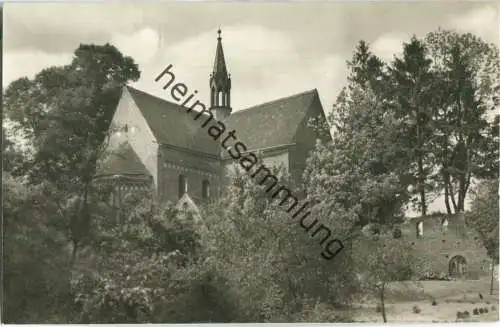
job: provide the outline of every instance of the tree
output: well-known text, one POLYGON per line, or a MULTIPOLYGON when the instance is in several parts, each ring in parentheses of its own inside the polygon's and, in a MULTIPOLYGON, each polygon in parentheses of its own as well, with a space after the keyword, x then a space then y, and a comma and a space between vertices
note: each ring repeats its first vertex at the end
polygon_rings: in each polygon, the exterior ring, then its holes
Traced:
POLYGON ((470 187, 472 178, 485 178, 494 176, 498 171, 498 128, 494 128, 487 116, 494 111, 495 107, 498 103, 500 87, 497 80, 500 73, 497 47, 486 43, 478 37, 471 34, 459 34, 455 32, 442 30, 427 34, 425 41, 432 64, 432 71, 438 82, 434 95, 433 104, 435 108, 434 119, 435 140, 433 152, 440 167, 439 176, 445 190, 445 201, 449 213, 451 213, 450 199, 455 212, 463 211, 467 193, 470 187))
POLYGON ((389 111, 385 111, 385 105, 369 90, 354 88, 349 98, 339 99, 329 120, 339 123, 331 144, 318 144, 308 161, 308 165, 305 175, 308 196, 317 215, 328 218, 339 233, 349 233, 370 223, 374 224, 391 225, 401 220, 403 206, 408 200, 408 170, 407 159, 399 142, 402 129, 402 120, 397 118, 389 111), (331 221, 338 214, 338 219, 331 221))
POLYGON ((46 196, 44 190, 48 185, 28 186, 23 184, 19 179, 4 175, 2 183, 3 189, 3 254, 2 258, 3 274, 3 296, 4 304, 2 312, 3 321, 10 323, 66 323, 73 313, 69 281, 71 272, 68 263, 69 256, 65 231, 65 223, 58 214, 57 208, 52 199, 46 196))
POLYGON ((340 219, 345 226, 338 226, 341 230, 350 225, 349 229, 361 228, 369 223, 374 224, 391 225, 402 217, 402 209, 408 200, 407 186, 413 181, 409 170, 410 162, 404 136, 406 132, 404 117, 395 114, 393 96, 389 89, 393 84, 389 78, 386 67, 380 59, 370 52, 367 44, 361 41, 348 64, 350 71, 348 86, 341 92, 328 119, 333 129, 333 142, 329 144, 319 145, 309 160, 309 164, 306 173, 308 195, 314 203, 328 203, 323 214, 328 216, 328 212, 342 212, 350 218, 340 219))
POLYGON ((432 125, 432 94, 435 79, 430 70, 431 62, 427 56, 427 51, 423 42, 413 36, 409 43, 403 43, 403 54, 401 58, 395 58, 391 64, 390 71, 392 85, 388 88, 394 98, 393 107, 398 117, 406 117, 405 131, 404 136, 407 141, 407 157, 417 166, 415 171, 416 189, 420 197, 419 210, 425 217, 427 213, 427 191, 429 187, 428 176, 433 169, 431 162, 431 148, 433 132, 432 125))
POLYGON ((96 169, 97 162, 105 150, 111 119, 119 99, 122 86, 139 78, 140 73, 132 58, 125 56, 109 43, 102 46, 90 45, 81 45, 75 50, 73 60, 69 65, 44 69, 31 80, 25 77, 12 82, 4 92, 4 107, 7 115, 27 137, 34 149, 34 154, 28 158, 16 175, 25 175, 33 185, 49 182, 53 187, 46 190, 52 192, 50 196, 60 207, 59 214, 66 215, 75 259, 77 249, 88 233, 90 225, 89 199, 93 191, 92 182, 96 169), (74 205, 68 206, 71 201, 74 205))
POLYGON ((117 103, 121 87, 129 81, 138 79, 139 71, 132 58, 124 56, 113 46, 107 44, 103 46, 80 45, 69 65, 44 69, 32 79, 24 77, 12 82, 5 90, 2 98, 5 117, 11 121, 19 134, 26 137, 25 141, 34 151, 25 155, 12 155, 18 144, 4 143, 4 159, 9 163, 6 167, 14 177, 7 190, 12 193, 9 201, 17 205, 9 205, 4 215, 8 235, 5 239, 5 277, 9 284, 6 294, 10 301, 6 316, 12 321, 61 322, 71 321, 72 303, 69 291, 70 272, 75 260, 77 247, 87 241, 92 225, 91 218, 100 215, 97 191, 92 184, 96 163, 104 147, 110 120, 117 103), (73 244, 72 255, 68 256, 67 245, 68 235, 73 244), (33 271, 33 275, 18 275, 27 271, 33 271), (41 306, 38 301, 45 301, 46 307, 41 306))
POLYGON ((23 155, 21 151, 17 147, 16 149, 15 143, 11 140, 4 125, 2 131, 2 162, 3 164, 2 168, 4 173, 11 173, 15 171, 15 170, 23 160, 23 155))
POLYGON ((499 262, 499 223, 498 219, 499 215, 499 186, 498 179, 494 179, 492 180, 483 180, 478 186, 476 191, 473 196, 471 204, 471 211, 467 216, 468 225, 476 230, 480 235, 489 256, 492 260, 491 269, 491 279, 490 294, 493 294, 494 282, 494 268, 499 262))
MULTIPOLYGON (((360 41, 355 49, 351 60, 346 62, 349 70, 348 81, 348 85, 342 89, 334 105, 333 117, 329 117, 329 122, 333 131, 341 131, 350 113, 349 108, 347 104, 353 92, 357 92, 362 91, 371 93, 378 102, 386 102, 387 96, 387 80, 386 67, 382 60, 375 55, 370 51, 369 46, 365 41, 360 41)), ((321 128, 321 126, 314 126, 317 128, 321 128)))
POLYGON ((384 82, 387 77, 385 71, 385 66, 384 62, 370 51, 369 44, 362 40, 361 40, 355 49, 352 59, 347 62, 350 72, 348 79, 350 87, 356 86, 364 88, 368 88, 374 91, 378 95, 384 92, 384 82))
MULTIPOLYGON (((356 288, 350 268, 349 257, 340 255, 331 261, 323 260, 318 249, 318 242, 313 241, 304 229, 309 222, 303 227, 277 204, 278 200, 273 200, 247 173, 236 170, 228 190, 219 203, 215 203, 205 215, 210 243, 207 247, 210 258, 219 264, 228 282, 227 287, 234 288, 240 312, 240 321, 281 322, 301 320, 312 316, 316 302, 329 306, 348 304, 356 292, 356 288)), ((280 182, 286 185, 288 179, 282 170, 273 170, 274 175, 279 176, 280 182)), ((326 314, 319 317, 325 319, 339 320, 326 314)))
POLYGON ((356 240, 356 257, 361 277, 361 283, 364 289, 373 291, 379 299, 380 303, 382 318, 384 323, 387 323, 387 316, 385 306, 385 294, 387 286, 389 282, 407 280, 411 278, 413 273, 412 268, 415 263, 410 249, 403 239, 392 239, 391 235, 383 234, 381 235, 366 235, 356 240))
POLYGON ((32 80, 21 78, 11 83, 7 88, 4 95, 4 107, 8 117, 19 124, 21 128, 35 145, 36 151, 26 172, 34 183, 40 180, 47 179, 56 184, 63 183, 66 187, 68 183, 77 184, 86 183, 93 175, 96 161, 102 151, 102 145, 109 128, 109 124, 121 92, 121 87, 129 81, 138 80, 140 73, 132 58, 124 56, 112 45, 107 44, 103 46, 83 45, 76 49, 71 64, 60 67, 51 67, 43 70, 32 80))
POLYGON ((148 200, 150 194, 139 194, 134 198, 128 198, 123 205, 126 221, 122 224, 106 224, 105 217, 95 221, 101 225, 85 253, 75 273, 77 277, 73 282, 73 291, 81 313, 78 322, 91 323, 190 323, 204 321, 225 322, 232 321, 235 311, 231 291, 224 288, 225 281, 214 262, 207 261, 199 232, 191 221, 183 221, 177 210, 170 204, 160 205, 148 200))

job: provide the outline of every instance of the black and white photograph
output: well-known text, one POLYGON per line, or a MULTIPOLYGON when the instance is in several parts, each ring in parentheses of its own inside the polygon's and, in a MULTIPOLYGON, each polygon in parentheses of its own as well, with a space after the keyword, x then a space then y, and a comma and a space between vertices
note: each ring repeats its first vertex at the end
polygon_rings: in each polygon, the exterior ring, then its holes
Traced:
POLYGON ((500 3, 444 1, 149 1, 4 3, 2 7, 2 257, 1 323, 9 324, 63 324, 354 323, 385 324, 499 321, 499 245, 500 3))

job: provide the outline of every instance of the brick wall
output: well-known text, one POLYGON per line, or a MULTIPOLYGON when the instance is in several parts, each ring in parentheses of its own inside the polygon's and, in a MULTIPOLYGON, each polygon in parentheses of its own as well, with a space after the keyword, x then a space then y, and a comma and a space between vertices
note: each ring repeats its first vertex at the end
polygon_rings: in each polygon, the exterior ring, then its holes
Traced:
MULTIPOLYGON (((282 148, 277 150, 272 149, 262 153, 262 162, 267 168, 283 166, 285 170, 289 169, 289 151, 287 147, 282 148)), ((241 167, 238 160, 227 159, 222 162, 223 171, 221 177, 221 186, 227 185, 231 182, 230 179, 234 173, 235 169, 239 169, 244 172, 245 172, 241 167)), ((257 163, 254 167, 256 169, 261 166, 257 163)))
POLYGON ((416 252, 420 258, 424 261, 425 265, 419 265, 415 267, 417 271, 421 272, 425 269, 429 271, 448 274, 449 270, 449 262, 454 256, 461 255, 467 260, 467 269, 472 275, 477 274, 488 274, 488 269, 490 262, 485 249, 482 245, 477 233, 473 230, 466 228, 463 214, 458 214, 449 216, 444 215, 440 216, 427 217, 424 219, 413 219, 409 222, 402 225, 402 236, 416 252), (423 236, 417 238, 416 231, 416 226, 419 221, 423 221, 423 236), (448 226, 445 231, 442 225, 442 220, 447 217, 448 219, 448 226))
POLYGON ((183 149, 178 149, 168 146, 160 146, 160 154, 158 158, 159 173, 160 197, 163 201, 171 201, 175 203, 179 200, 179 178, 181 174, 187 178, 188 190, 188 194, 196 201, 203 200, 202 188, 202 184, 205 179, 210 183, 210 197, 214 197, 218 195, 220 168, 220 164, 215 158, 202 154, 183 149))

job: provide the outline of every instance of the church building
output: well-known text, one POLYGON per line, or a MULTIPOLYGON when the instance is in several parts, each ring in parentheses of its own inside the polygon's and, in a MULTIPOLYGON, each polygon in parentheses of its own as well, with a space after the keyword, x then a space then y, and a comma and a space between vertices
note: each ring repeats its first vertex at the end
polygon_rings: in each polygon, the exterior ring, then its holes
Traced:
MULTIPOLYGON (((185 106, 159 98, 129 86, 125 86, 112 120, 108 156, 105 164, 98 173, 100 182, 111 183, 116 189, 113 197, 118 205, 127 195, 138 189, 152 188, 159 201, 170 201, 176 203, 181 199, 188 202, 200 203, 220 195, 234 166, 234 160, 221 146, 220 140, 214 140, 196 117, 200 113, 195 110, 187 111, 185 106)), ((231 90, 233 86, 224 55, 220 29, 218 34, 214 64, 208 83, 210 90, 209 109, 215 118, 237 134, 239 140, 245 144, 247 152, 259 153, 265 166, 283 166, 295 182, 300 182, 309 153, 314 147, 317 139, 329 140, 331 135, 321 135, 307 124, 312 119, 326 122, 325 114, 316 89, 239 110, 233 110, 231 103, 231 90)))

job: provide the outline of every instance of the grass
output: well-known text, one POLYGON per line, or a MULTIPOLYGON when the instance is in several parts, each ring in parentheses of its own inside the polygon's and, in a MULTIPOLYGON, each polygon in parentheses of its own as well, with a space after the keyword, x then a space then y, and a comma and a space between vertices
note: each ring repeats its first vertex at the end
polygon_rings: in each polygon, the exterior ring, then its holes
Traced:
MULTIPOLYGON (((457 322, 457 312, 470 312, 470 317, 458 321, 478 322, 499 320, 498 303, 499 299, 497 286, 493 295, 489 295, 489 279, 485 278, 478 280, 440 281, 424 281, 412 283, 408 282, 392 283, 388 289, 386 296, 386 310, 388 322, 457 322), (472 315, 473 308, 488 308, 488 312, 478 315, 472 315), (418 307, 421 311, 415 314, 413 307, 418 307), (434 299, 438 303, 434 307, 432 304, 434 299), (479 293, 483 294, 483 300, 479 298, 479 293), (494 304, 497 310, 490 310, 494 304)), ((377 303, 374 299, 348 310, 355 321, 370 322, 382 322, 382 314, 376 312, 377 303)))

